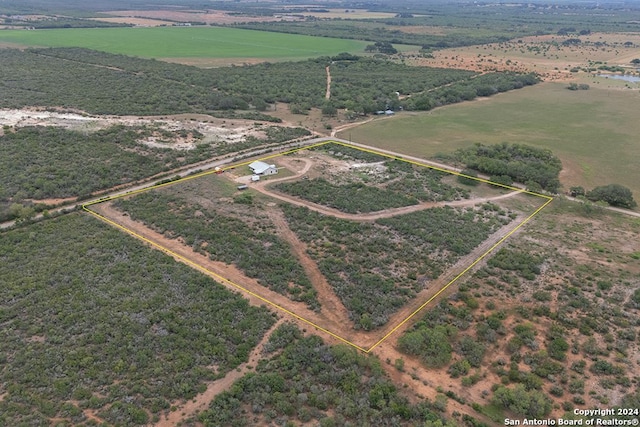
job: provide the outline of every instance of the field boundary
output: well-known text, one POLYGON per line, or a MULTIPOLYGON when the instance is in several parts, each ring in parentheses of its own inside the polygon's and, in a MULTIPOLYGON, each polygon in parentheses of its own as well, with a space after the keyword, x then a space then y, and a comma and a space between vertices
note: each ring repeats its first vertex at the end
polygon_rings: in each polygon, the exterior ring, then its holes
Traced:
MULTIPOLYGON (((334 140, 327 140, 321 142, 277 153, 259 159, 264 161, 269 159, 330 144, 334 144, 382 156, 390 159, 403 161, 419 166, 475 180, 481 182, 541 198, 545 200, 536 210, 523 220, 436 292, 409 315, 397 324, 376 342, 368 348, 363 347, 320 325, 250 290, 245 287, 226 278, 158 243, 151 240, 91 209, 90 206, 134 195, 210 175, 215 174, 216 170, 202 172, 173 181, 161 183, 145 188, 98 199, 82 205, 84 211, 104 222, 163 252, 177 260, 213 278, 222 284, 227 284, 250 296, 254 297, 276 309, 323 332, 328 335, 364 353, 370 353, 392 335, 479 263, 513 234, 537 215, 548 205, 553 201, 553 197, 541 194, 517 187, 496 183, 486 179, 466 175, 462 173, 404 158, 400 156, 382 152, 356 145, 334 140)), ((224 171, 247 165, 255 160, 250 160, 222 167, 218 170, 224 171)))

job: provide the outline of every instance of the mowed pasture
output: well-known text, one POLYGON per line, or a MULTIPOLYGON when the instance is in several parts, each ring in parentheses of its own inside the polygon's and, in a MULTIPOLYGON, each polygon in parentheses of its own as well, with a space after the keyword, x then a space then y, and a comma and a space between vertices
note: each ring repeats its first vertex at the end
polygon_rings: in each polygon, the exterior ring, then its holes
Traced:
POLYGON ((343 131, 339 136, 370 145, 418 156, 433 157, 440 153, 447 154, 474 143, 493 144, 505 142, 531 145, 552 150, 562 161, 563 167, 560 178, 564 188, 579 185, 589 188, 610 183, 618 183, 631 188, 636 199, 640 198, 640 173, 637 167, 640 162, 640 142, 637 137, 640 132, 640 123, 637 119, 638 92, 629 90, 606 90, 591 86, 591 90, 569 91, 566 83, 544 83, 535 86, 485 99, 437 108, 429 112, 400 114, 394 117, 380 119, 343 131))
POLYGON ((0 43, 10 43, 21 46, 52 47, 82 47, 111 53, 150 58, 219 58, 271 60, 293 60, 326 55, 334 55, 341 52, 363 53, 367 43, 360 41, 298 35, 218 27, 154 27, 150 28, 103 28, 81 29, 60 29, 27 31, 23 30, 9 30, 0 32, 0 43))

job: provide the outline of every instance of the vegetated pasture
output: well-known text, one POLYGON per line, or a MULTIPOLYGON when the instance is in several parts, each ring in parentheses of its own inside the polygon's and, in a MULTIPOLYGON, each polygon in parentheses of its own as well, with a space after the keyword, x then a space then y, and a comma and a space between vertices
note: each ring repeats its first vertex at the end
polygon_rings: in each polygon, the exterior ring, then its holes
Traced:
POLYGON ((400 388, 389 380, 377 358, 359 353, 354 349, 344 345, 330 346, 314 335, 306 336, 292 324, 286 323, 274 331, 265 347, 265 359, 260 362, 255 373, 247 374, 214 399, 207 410, 197 417, 206 426, 234 425, 245 426, 260 424, 340 426, 345 425, 423 425, 426 421, 446 423, 445 419, 427 399, 420 399, 420 403, 410 403, 400 388))
POLYGON ((439 154, 450 154, 457 149, 470 146, 475 143, 494 144, 505 142, 523 144, 549 149, 560 158, 563 164, 560 180, 564 187, 580 185, 588 189, 616 182, 633 190, 636 200, 640 194, 640 176, 637 166, 640 162, 640 143, 637 137, 640 132, 640 123, 637 119, 637 92, 594 89, 583 91, 569 91, 564 83, 545 83, 488 99, 439 108, 430 112, 398 116, 375 121, 345 131, 355 141, 365 141, 370 145, 414 155, 432 158, 439 154))
POLYGON ((637 388, 634 384, 638 354, 638 314, 640 307, 640 266, 636 261, 640 247, 640 223, 636 220, 589 205, 558 199, 532 220, 525 233, 519 233, 489 257, 487 264, 459 283, 459 292, 430 309, 413 328, 399 339, 399 349, 434 369, 446 370, 467 396, 472 396, 476 410, 490 416, 499 424, 510 413, 528 417, 553 416, 576 408, 587 408, 601 404, 615 406, 637 401, 637 388), (501 387, 495 387, 489 401, 483 391, 489 388, 487 378, 499 376, 501 387), (491 354, 491 361, 485 361, 485 354, 491 354))
POLYGON ((76 213, 3 233, 0 246, 0 274, 2 285, 0 297, 0 362, 0 425, 47 425, 60 423, 79 425, 89 421, 88 415, 96 415, 110 425, 139 425, 154 422, 177 401, 192 398, 206 389, 205 381, 217 379, 247 360, 249 353, 275 321, 265 308, 250 307, 246 300, 222 287, 211 279, 91 217, 76 213))
POLYGON ((296 35, 230 28, 214 27, 160 27, 128 28, 110 28, 38 30, 34 31, 10 30, 0 32, 0 42, 6 42, 33 47, 80 47, 117 54, 121 54, 146 58, 221 58, 253 58, 265 60, 289 60, 336 54, 340 52, 363 53, 366 42, 333 38, 296 35))

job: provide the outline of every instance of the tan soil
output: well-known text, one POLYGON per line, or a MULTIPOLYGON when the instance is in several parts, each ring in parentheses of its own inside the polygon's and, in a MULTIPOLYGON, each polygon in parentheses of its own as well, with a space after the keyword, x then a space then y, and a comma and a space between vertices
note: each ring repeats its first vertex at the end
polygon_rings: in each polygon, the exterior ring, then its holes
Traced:
MULTIPOLYGON (((373 221, 384 218, 388 218, 409 213, 432 208, 448 206, 455 207, 467 207, 486 202, 498 200, 514 196, 522 192, 516 191, 497 196, 456 201, 446 202, 425 202, 414 205, 403 207, 386 209, 382 211, 357 214, 346 213, 339 210, 314 203, 278 192, 268 187, 275 183, 299 179, 302 176, 309 172, 312 163, 309 159, 303 158, 298 159, 306 163, 304 168, 293 176, 257 182, 250 187, 260 192, 276 199, 298 206, 305 207, 316 212, 342 219, 346 219, 354 221, 373 221)), ((247 183, 246 177, 238 182, 247 183)))
POLYGON ((617 33, 611 34, 595 33, 590 35, 577 37, 585 43, 578 45, 564 46, 562 42, 576 36, 563 36, 551 35, 523 37, 508 42, 441 50, 433 52, 434 58, 412 58, 408 62, 419 65, 464 69, 479 72, 510 71, 538 73, 544 81, 561 81, 574 80, 585 73, 571 73, 570 69, 577 67, 589 67, 589 61, 598 61, 611 65, 629 66, 630 60, 640 57, 640 34, 632 33, 617 33), (626 41, 632 42, 634 46, 623 46, 626 41), (596 47, 594 43, 607 43, 596 47), (531 49, 539 49, 537 53, 531 49))
POLYGON ((233 291, 241 291, 253 306, 261 306, 268 305, 291 316, 300 322, 301 328, 306 329, 310 326, 326 332, 335 338, 336 331, 344 331, 342 340, 354 341, 358 342, 364 338, 363 333, 355 331, 343 324, 336 324, 333 319, 329 319, 321 313, 314 312, 301 302, 295 302, 283 295, 268 289, 259 284, 256 279, 250 278, 234 266, 211 260, 209 257, 195 251, 190 247, 183 244, 178 239, 170 239, 152 230, 145 225, 135 221, 114 208, 110 202, 92 205, 91 210, 112 224, 159 250, 215 279, 219 283, 233 291))
MULTIPOLYGON (((307 321, 331 334, 335 334, 352 343, 363 348, 369 348, 387 335, 408 326, 409 322, 400 326, 396 326, 405 319, 449 282, 457 272, 461 271, 511 231, 521 221, 517 220, 502 228, 476 249, 460 260, 444 275, 432 284, 392 317, 386 328, 369 333, 359 330, 354 330, 346 309, 312 260, 306 255, 306 248, 289 228, 281 212, 274 208, 266 209, 272 221, 289 243, 295 247, 294 252, 312 279, 323 309, 318 313, 311 310, 303 303, 295 302, 285 296, 269 290, 262 286, 254 279, 249 278, 235 267, 220 262, 216 262, 184 245, 179 239, 170 239, 133 220, 129 216, 115 210, 109 202, 92 206, 97 213, 106 217, 118 225, 135 232, 137 237, 161 249, 167 248, 182 261, 204 272, 230 288, 250 293, 249 300, 258 305, 269 302, 281 310, 307 321)), ((327 215, 357 221, 370 221, 374 219, 388 217, 424 209, 434 206, 470 206, 492 200, 497 200, 515 196, 521 192, 515 191, 497 196, 434 204, 423 204, 397 209, 391 209, 370 214, 347 214, 302 200, 272 192, 266 185, 289 180, 298 179, 311 171, 313 164, 311 159, 303 157, 280 157, 280 162, 294 172, 294 175, 251 184, 253 188, 270 196, 299 206, 303 206, 327 215)), ((343 162, 335 160, 337 166, 344 167, 343 162)), ((233 179, 233 174, 225 174, 226 179, 233 179)), ((313 157, 319 157, 316 152, 313 157)), ((313 159, 322 163, 320 159, 313 159)))
POLYGON ((175 22, 181 22, 185 23, 192 22, 201 22, 207 24, 228 24, 254 22, 291 21, 300 21, 300 18, 285 15, 277 17, 275 16, 257 16, 241 15, 237 16, 228 14, 222 11, 210 10, 193 10, 189 11, 185 10, 181 11, 173 10, 127 10, 123 11, 114 11, 104 12, 104 14, 135 19, 141 18, 165 21, 164 24, 171 25, 175 22))
POLYGON ((112 23, 129 24, 141 27, 149 27, 164 26, 168 25, 168 22, 164 20, 130 17, 103 17, 99 18, 88 18, 92 20, 112 23))
POLYGON ((326 68, 327 82, 326 86, 326 90, 325 99, 329 100, 331 96, 331 80, 330 65, 327 65, 326 68))
POLYGON ((61 198, 39 199, 27 199, 31 202, 35 204, 43 204, 53 206, 62 204, 75 201, 77 197, 71 197, 69 198, 61 198))

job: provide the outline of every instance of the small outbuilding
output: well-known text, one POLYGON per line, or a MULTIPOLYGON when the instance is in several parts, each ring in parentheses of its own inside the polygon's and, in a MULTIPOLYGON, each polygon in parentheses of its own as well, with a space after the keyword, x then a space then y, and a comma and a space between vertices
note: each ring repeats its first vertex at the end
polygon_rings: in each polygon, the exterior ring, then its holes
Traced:
POLYGON ((258 175, 252 175, 251 177, 251 181, 254 182, 260 181, 260 176, 258 175))
POLYGON ((276 166, 272 164, 268 164, 264 162, 260 161, 256 161, 249 164, 249 167, 253 173, 253 174, 258 175, 274 175, 278 173, 278 170, 276 166))
POLYGON ((237 186, 237 190, 241 190, 240 191, 248 189, 248 187, 245 183, 244 185, 241 185, 237 186))

